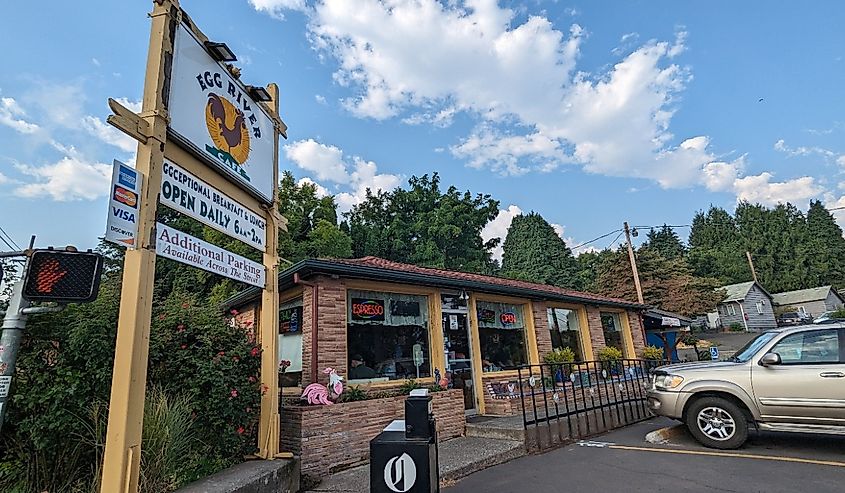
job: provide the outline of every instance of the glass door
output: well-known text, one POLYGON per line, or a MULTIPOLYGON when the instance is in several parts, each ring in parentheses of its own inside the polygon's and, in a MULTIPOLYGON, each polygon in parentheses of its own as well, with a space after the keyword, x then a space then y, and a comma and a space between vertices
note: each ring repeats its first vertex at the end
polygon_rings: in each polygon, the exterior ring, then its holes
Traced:
POLYGON ((464 403, 467 414, 476 414, 476 391, 474 387, 472 363, 472 351, 469 333, 467 312, 456 312, 451 313, 443 312, 442 323, 444 338, 446 369, 445 377, 448 381, 448 387, 462 389, 464 394, 464 403))

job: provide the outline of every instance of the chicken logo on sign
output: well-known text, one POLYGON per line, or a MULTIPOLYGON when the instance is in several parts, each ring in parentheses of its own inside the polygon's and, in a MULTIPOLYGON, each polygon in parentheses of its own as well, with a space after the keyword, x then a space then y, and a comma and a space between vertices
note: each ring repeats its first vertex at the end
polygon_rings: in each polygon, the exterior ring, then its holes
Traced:
POLYGON ((212 141, 216 147, 216 150, 226 154, 234 161, 240 165, 247 161, 250 151, 250 133, 247 127, 244 112, 237 108, 227 99, 212 92, 209 95, 206 107, 206 125, 212 141))

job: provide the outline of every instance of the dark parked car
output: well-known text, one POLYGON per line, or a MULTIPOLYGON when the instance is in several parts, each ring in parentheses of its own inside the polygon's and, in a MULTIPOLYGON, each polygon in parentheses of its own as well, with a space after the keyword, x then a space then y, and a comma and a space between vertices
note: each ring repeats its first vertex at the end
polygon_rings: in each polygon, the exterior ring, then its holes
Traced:
POLYGON ((778 316, 777 322, 778 326, 794 326, 808 324, 812 322, 811 318, 799 312, 785 312, 778 316))

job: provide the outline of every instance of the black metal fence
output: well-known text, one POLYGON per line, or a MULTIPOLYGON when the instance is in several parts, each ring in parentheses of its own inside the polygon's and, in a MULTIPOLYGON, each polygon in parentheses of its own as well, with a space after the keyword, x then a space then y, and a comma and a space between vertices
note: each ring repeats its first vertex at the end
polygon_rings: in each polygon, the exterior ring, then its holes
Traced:
POLYGON ((640 421, 652 417, 647 408, 646 395, 653 369, 669 362, 649 360, 624 359, 612 361, 592 361, 573 363, 528 365, 518 368, 519 388, 527 446, 533 450, 549 448, 568 441, 589 436, 640 421))

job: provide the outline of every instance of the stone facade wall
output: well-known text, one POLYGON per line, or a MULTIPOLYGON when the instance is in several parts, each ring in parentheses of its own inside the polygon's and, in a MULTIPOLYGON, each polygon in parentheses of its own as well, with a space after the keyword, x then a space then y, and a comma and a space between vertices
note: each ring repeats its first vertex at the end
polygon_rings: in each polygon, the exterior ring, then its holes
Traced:
MULTIPOLYGON (((301 457, 302 473, 321 477, 368 460, 370 440, 380 433, 392 420, 404 418, 405 395, 380 399, 336 404, 328 406, 296 406, 283 408, 281 414, 281 449, 301 457)), ((441 441, 465 435, 465 422, 463 393, 460 389, 432 393, 434 415, 437 421, 438 437, 441 441)))
POLYGON ((627 313, 632 333, 632 340, 637 357, 641 356, 643 348, 646 346, 644 329, 642 315, 638 312, 629 310, 627 313))
POLYGON ((549 330, 547 308, 547 304, 543 302, 532 302, 533 309, 534 323, 539 358, 541 363, 544 355, 552 351, 552 345, 551 336, 549 330))
MULTIPOLYGON (((321 276, 310 281, 318 284, 318 322, 317 326, 318 334, 318 380, 322 383, 328 382, 328 377, 322 373, 323 369, 329 367, 334 368, 341 375, 347 375, 346 335, 347 331, 346 320, 346 287, 342 279, 334 279, 321 276)), ((313 292, 312 288, 306 286, 304 291, 303 306, 303 387, 310 382, 312 338, 312 314, 313 292)))

